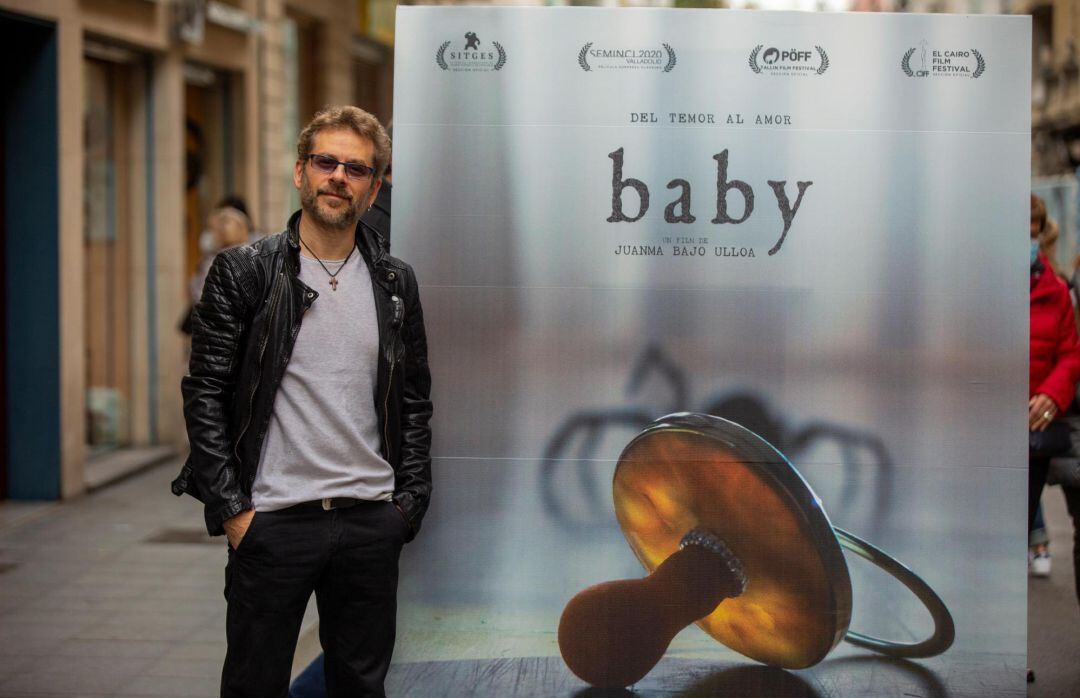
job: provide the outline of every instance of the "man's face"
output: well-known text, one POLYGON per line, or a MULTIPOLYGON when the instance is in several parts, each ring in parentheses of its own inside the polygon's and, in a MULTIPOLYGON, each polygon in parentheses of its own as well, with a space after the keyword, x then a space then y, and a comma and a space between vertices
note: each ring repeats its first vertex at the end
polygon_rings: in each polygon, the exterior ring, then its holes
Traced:
MULTIPOLYGON (((308 160, 297 160, 294 170, 294 184, 299 191, 302 210, 323 226, 336 229, 353 228, 362 214, 371 204, 381 184, 372 175, 359 179, 350 179, 340 164, 330 173, 319 172, 308 160)), ((311 153, 325 155, 342 162, 359 163, 374 168, 374 143, 348 129, 334 129, 318 132, 313 139, 311 153)))

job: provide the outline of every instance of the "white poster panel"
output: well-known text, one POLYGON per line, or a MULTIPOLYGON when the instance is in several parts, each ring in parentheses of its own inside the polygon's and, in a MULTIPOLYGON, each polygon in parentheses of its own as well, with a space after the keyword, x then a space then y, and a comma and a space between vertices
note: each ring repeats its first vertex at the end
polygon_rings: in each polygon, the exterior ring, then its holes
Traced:
MULTIPOLYGON (((719 416, 744 428, 790 460, 831 523, 876 545, 908 567, 939 597, 955 624, 955 642, 936 657, 900 661, 842 642, 805 667, 734 648, 704 623, 677 634, 660 663, 636 685, 666 691, 710 689, 775 695, 1010 695, 1024 691, 1027 319, 1025 268, 1029 175, 1030 18, 603 8, 398 8, 395 58, 393 253, 415 265, 428 328, 435 405, 434 500, 422 534, 407 550, 401 591, 401 633, 392 677, 415 689, 427 679, 490 695, 569 695, 588 686, 563 663, 556 630, 566 603, 582 588, 647 574, 612 489, 619 454, 653 420, 676 411, 719 416)), ((922 602, 890 576, 848 553, 850 630, 909 644, 942 631, 922 602)), ((764 540, 777 535, 754 491, 728 491, 764 540)), ((763 610, 744 630, 783 645, 781 613, 749 594, 763 610)))

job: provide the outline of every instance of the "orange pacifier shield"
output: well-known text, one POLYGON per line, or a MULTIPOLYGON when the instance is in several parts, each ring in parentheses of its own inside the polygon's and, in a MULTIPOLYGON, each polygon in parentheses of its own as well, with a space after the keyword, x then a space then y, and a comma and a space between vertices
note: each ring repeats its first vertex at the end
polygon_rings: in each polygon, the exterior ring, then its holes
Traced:
POLYGON ((613 489, 615 511, 623 533, 637 557, 650 573, 680 549, 680 542, 688 530, 705 529, 720 537, 743 566, 747 583, 743 594, 725 600, 696 623, 710 636, 743 655, 769 665, 795 669, 810 667, 823 659, 847 633, 852 607, 851 582, 836 534, 813 491, 783 455, 759 436, 735 423, 708 415, 680 414, 663 417, 637 436, 624 450, 616 468, 613 489))

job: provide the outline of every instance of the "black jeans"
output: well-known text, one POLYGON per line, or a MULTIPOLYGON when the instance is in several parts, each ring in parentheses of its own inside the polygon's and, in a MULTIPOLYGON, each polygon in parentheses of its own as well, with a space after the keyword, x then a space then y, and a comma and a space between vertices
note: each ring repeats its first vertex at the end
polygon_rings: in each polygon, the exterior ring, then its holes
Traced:
POLYGON ((229 550, 225 590, 228 607, 226 625, 228 648, 222 675, 221 696, 287 697, 291 667, 304 611, 313 590, 318 604, 321 643, 325 654, 327 696, 385 696, 383 684, 391 659, 395 639, 398 560, 407 532, 407 524, 391 502, 361 502, 351 507, 326 511, 306 504, 273 512, 257 512, 237 550, 229 550))
POLYGON ((1034 528, 1034 523, 1049 469, 1049 458, 1037 457, 1029 453, 1028 486, 1028 523, 1027 532, 1029 536, 1034 528))
POLYGON ((1062 420, 1051 423, 1044 431, 1029 431, 1028 527, 1026 532, 1031 533, 1049 468, 1049 462, 1052 457, 1065 453, 1071 448, 1070 429, 1062 420))

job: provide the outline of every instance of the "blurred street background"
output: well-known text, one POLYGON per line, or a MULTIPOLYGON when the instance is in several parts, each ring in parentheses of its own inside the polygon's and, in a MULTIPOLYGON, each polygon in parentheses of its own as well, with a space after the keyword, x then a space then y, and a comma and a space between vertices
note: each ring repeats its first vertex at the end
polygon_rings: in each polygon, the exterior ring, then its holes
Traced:
MULTIPOLYGON (((0 308, 0 695, 215 695, 224 647, 223 542, 206 537, 197 503, 171 496, 167 487, 187 449, 178 387, 186 366, 187 340, 181 328, 192 300, 191 282, 205 255, 209 215, 224 202, 244 211, 249 238, 279 231, 298 203, 291 178, 297 132, 323 104, 355 103, 388 124, 393 117, 394 2, 387 0, 0 0, 4 169, 0 179, 2 298, 0 308)), ((1032 18, 1032 184, 1061 228, 1054 261, 1071 274, 1080 244, 1080 4, 1073 0, 554 0, 521 4, 1029 14, 1032 18)), ((1030 695, 1073 696, 1080 692, 1080 618, 1071 576, 1072 527, 1057 487, 1043 495, 1054 563, 1052 576, 1029 583, 1029 663, 1038 676, 1030 695)), ((307 618, 296 661, 299 669, 317 654, 317 618, 307 618)), ((396 667, 390 686, 404 692, 404 674, 396 667)), ((409 590, 407 555, 402 587, 409 590)))

